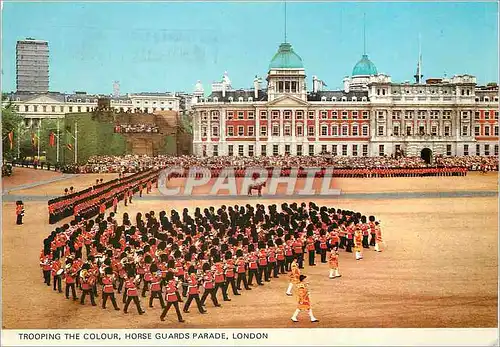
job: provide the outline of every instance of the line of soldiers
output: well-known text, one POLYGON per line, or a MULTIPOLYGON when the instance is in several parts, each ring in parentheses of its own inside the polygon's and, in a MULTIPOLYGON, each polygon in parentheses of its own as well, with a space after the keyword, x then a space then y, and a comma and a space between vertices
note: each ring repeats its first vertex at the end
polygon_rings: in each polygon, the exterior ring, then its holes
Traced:
MULTIPOLYGON (((53 289, 62 292, 62 278, 66 282, 65 294, 67 299, 78 300, 76 289, 82 289, 80 303, 85 305, 85 297, 89 296, 92 305, 96 305, 95 298, 99 295, 98 287, 102 287, 102 307, 106 309, 106 303, 109 298, 115 309, 119 310, 116 294, 121 294, 125 314, 133 300, 139 314, 145 313, 138 296, 145 297, 149 291, 149 307, 153 307, 153 301, 157 299, 163 309, 159 319, 164 320, 173 305, 179 322, 184 322, 179 303, 184 302, 183 312, 188 314, 190 306, 194 300, 201 315, 206 313, 206 302, 209 295, 214 307, 221 307, 218 297, 220 291, 223 301, 231 301, 228 293, 230 289, 234 296, 239 296, 243 290, 251 290, 253 285, 262 286, 273 279, 288 273, 300 290, 301 277, 300 270, 304 268, 304 253, 309 252, 309 265, 314 266, 315 253, 320 253, 322 262, 327 263, 326 254, 329 250, 330 278, 340 277, 338 270, 338 249, 345 245, 352 247, 350 240, 355 239, 355 247, 359 246, 354 235, 360 234, 359 248, 363 248, 365 239, 360 230, 371 231, 371 222, 376 230, 375 217, 369 217, 369 222, 361 214, 350 211, 318 206, 312 203, 307 204, 282 204, 279 212, 276 205, 236 206, 209 207, 202 210, 197 208, 192 217, 186 208, 180 214, 173 209, 169 217, 164 210, 157 214, 153 211, 143 214, 137 213, 134 224, 125 212, 120 225, 113 211, 107 218, 102 213, 94 220, 83 219, 78 216, 69 224, 56 228, 46 240, 40 258, 45 283, 49 286, 53 280, 53 289), (84 247, 86 258, 84 262, 83 251, 84 247)), ((292 295, 290 286, 286 293, 292 295)))

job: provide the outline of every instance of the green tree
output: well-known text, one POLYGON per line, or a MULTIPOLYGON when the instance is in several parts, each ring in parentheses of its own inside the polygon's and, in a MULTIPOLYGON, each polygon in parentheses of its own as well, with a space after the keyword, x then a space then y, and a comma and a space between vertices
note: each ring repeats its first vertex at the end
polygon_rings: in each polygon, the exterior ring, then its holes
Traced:
MULTIPOLYGON (((5 102, 7 103, 2 103, 2 112, 1 116, 2 120, 2 153, 4 160, 11 160, 15 157, 17 153, 17 149, 15 145, 15 141, 19 135, 19 128, 22 127, 23 120, 22 116, 18 115, 12 104, 9 102, 5 102), (13 131, 14 137, 14 141, 12 149, 10 148, 9 133, 13 131)), ((5 100, 3 94, 2 96, 3 101, 5 100)))

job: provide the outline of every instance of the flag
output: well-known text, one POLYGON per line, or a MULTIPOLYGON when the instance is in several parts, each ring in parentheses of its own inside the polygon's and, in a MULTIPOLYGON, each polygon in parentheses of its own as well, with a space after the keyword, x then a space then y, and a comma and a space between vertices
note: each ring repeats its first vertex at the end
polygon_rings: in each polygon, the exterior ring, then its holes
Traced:
POLYGON ((67 145, 68 150, 73 151, 73 145, 69 143, 67 145))
POLYGON ((49 146, 54 147, 55 145, 55 135, 52 131, 49 136, 49 146))
POLYGON ((9 132, 8 136, 10 144, 10 150, 14 149, 13 148, 13 138, 14 134, 12 130, 11 132, 9 132))

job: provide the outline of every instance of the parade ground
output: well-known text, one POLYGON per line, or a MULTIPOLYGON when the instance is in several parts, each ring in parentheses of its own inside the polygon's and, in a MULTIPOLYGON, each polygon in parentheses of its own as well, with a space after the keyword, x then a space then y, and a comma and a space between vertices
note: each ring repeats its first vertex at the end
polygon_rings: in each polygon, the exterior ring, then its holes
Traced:
MULTIPOLYGON (((215 309, 207 300, 208 315, 200 315, 192 306, 190 314, 184 314, 185 323, 178 323, 174 312, 170 311, 164 323, 159 320, 161 309, 157 301, 154 308, 149 308, 145 298, 141 298, 146 313, 140 316, 132 306, 128 314, 113 310, 109 303, 106 311, 100 308, 101 294, 97 300, 98 306, 93 308, 87 300, 85 307, 44 285, 39 260, 43 239, 57 226, 48 224, 47 197, 62 195, 64 189, 72 186, 77 190, 88 188, 98 178, 109 180, 118 176, 114 174, 65 175, 15 167, 14 176, 3 179, 2 276, 3 328, 8 329, 191 328, 405 328, 452 328, 498 327, 498 174, 493 172, 486 174, 470 173, 465 177, 371 178, 334 179, 344 196, 292 196, 278 199, 271 197, 193 197, 189 200, 163 197, 154 189, 153 194, 142 198, 135 196, 132 204, 126 207, 120 202, 118 212, 120 223, 122 213, 126 212, 134 219, 137 212, 178 210, 187 207, 192 213, 196 207, 228 205, 296 203, 314 201, 319 205, 351 210, 375 216, 382 222, 382 234, 387 247, 382 253, 364 249, 364 259, 356 262, 354 254, 340 250, 339 266, 342 277, 332 280, 328 278, 329 266, 316 259, 317 266, 302 269, 310 283, 312 308, 320 322, 313 325, 304 312, 299 317, 300 323, 292 323, 290 318, 296 307, 296 297, 285 296, 289 276, 284 275, 250 291, 243 290, 241 296, 230 296, 232 300, 215 309), (26 213, 23 226, 15 226, 15 202, 18 198, 24 200, 26 213)), ((69 218, 57 224, 69 223, 69 218)), ((119 306, 123 308, 120 295, 119 306)))

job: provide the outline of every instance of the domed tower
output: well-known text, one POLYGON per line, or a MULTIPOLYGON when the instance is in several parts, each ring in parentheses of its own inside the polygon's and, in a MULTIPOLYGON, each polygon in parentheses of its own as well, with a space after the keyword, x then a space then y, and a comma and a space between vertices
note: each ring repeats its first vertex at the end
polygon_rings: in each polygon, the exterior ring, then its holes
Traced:
POLYGON ((369 59, 367 54, 363 54, 361 60, 358 61, 354 67, 352 73, 352 77, 344 79, 344 85, 346 90, 366 90, 368 84, 370 80, 370 76, 374 76, 378 74, 376 67, 373 62, 369 59))
POLYGON ((283 95, 291 95, 301 99, 307 101, 305 77, 306 77, 301 57, 294 51, 290 43, 284 42, 279 47, 277 52, 272 59, 269 65, 269 70, 267 78, 268 84, 268 100, 271 101, 283 95))

